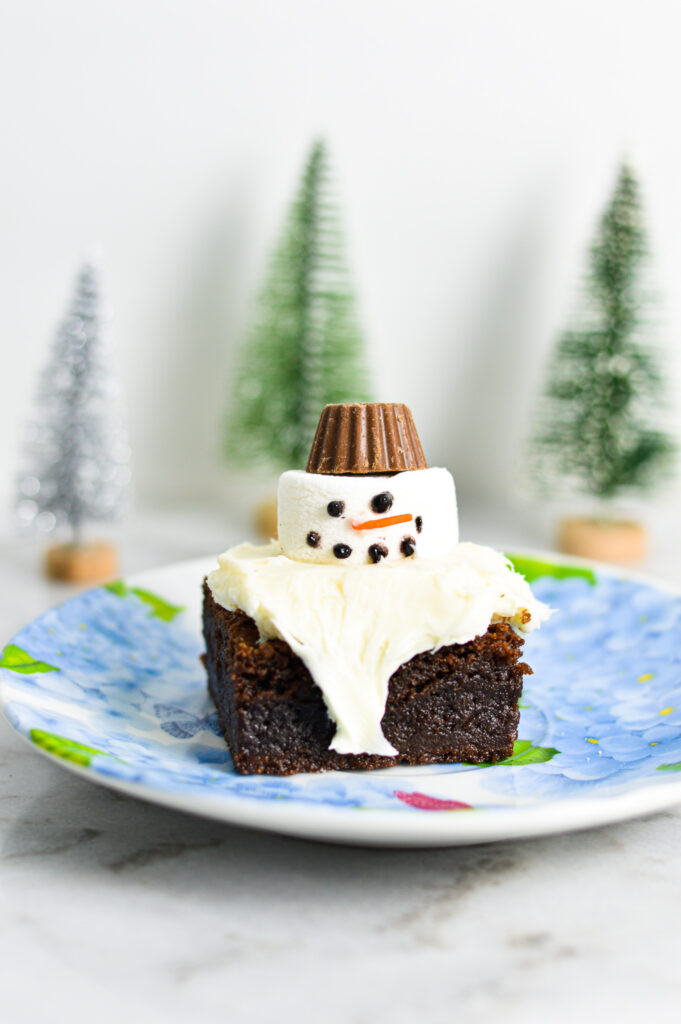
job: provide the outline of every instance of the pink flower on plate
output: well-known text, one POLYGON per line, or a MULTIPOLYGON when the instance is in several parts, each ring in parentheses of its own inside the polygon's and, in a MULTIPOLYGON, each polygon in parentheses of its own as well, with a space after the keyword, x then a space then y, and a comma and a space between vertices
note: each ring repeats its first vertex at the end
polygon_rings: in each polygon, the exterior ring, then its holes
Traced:
POLYGON ((413 792, 409 793, 400 791, 394 791, 394 795, 400 800, 410 806, 421 810, 434 811, 471 810, 473 809, 472 805, 461 801, 442 799, 417 792, 413 792))

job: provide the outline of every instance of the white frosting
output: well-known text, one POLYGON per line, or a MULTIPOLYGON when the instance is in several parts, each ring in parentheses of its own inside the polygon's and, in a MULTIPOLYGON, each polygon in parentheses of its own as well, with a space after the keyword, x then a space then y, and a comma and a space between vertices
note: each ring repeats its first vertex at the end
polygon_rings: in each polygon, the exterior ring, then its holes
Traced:
MULTIPOLYGON (((255 620, 262 639, 278 637, 286 641, 304 663, 321 690, 330 715, 338 727, 330 747, 340 753, 397 754, 380 729, 391 676, 398 667, 420 652, 451 644, 462 644, 485 632, 492 621, 506 620, 518 631, 530 632, 549 616, 550 610, 533 596, 525 579, 513 571, 505 557, 489 548, 467 543, 451 546, 436 559, 412 558, 352 566, 334 559, 334 565, 292 561, 277 542, 265 546, 239 545, 219 556, 219 567, 207 577, 215 600, 227 609, 241 609, 255 620)), ((376 477, 368 490, 376 491, 376 477)))
POLYGON ((413 549, 413 557, 438 559, 454 548, 458 541, 458 521, 455 488, 452 476, 445 468, 401 472, 391 476, 333 476, 294 471, 285 472, 280 476, 278 496, 278 537, 284 553, 292 560, 336 565, 364 565, 373 563, 368 549, 377 545, 382 550, 381 562, 406 559, 401 545, 407 540, 407 550, 413 549), (371 506, 372 498, 387 493, 392 501, 386 512, 375 512, 371 506), (341 502, 344 508, 337 517, 327 511, 330 502, 341 502), (343 545, 343 554, 349 548, 350 554, 340 559, 334 552, 335 545, 343 545), (315 547, 307 540, 314 533, 318 539, 315 547), (396 518, 403 521, 390 523, 396 518))

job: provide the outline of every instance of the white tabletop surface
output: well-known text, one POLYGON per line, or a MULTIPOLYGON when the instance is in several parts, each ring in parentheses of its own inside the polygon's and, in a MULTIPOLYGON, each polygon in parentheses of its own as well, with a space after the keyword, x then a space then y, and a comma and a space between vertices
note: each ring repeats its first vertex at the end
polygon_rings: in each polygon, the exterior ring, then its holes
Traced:
MULTIPOLYGON (((234 1022, 319 1021, 334 1024, 386 1024, 390 1022, 643 1020, 678 1020, 681 991, 681 808, 622 825, 548 839, 439 850, 383 850, 335 847, 242 830, 149 805, 88 783, 37 755, 0 720, 0 1020, 5 1024, 56 1022, 234 1022)), ((125 569, 133 571, 218 550, 236 538, 215 516, 168 512, 136 517, 124 540, 125 569)), ((34 544, 7 540, 3 547, 0 616, 3 640, 51 604, 73 592, 41 579, 34 544)), ((463 524, 466 537, 495 544, 545 546, 521 516, 497 526, 489 517, 470 514, 463 524)), ((644 569, 681 587, 681 558, 672 515, 657 524, 653 551, 644 569)))

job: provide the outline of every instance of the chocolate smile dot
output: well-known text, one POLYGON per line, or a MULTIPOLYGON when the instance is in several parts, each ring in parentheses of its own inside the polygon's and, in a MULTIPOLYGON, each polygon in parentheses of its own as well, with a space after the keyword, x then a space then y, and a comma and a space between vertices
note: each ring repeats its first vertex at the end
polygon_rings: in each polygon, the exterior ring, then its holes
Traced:
POLYGON ((371 500, 370 505, 372 510, 376 513, 383 513, 389 510, 392 506, 394 498, 390 492, 385 491, 374 496, 371 500))
MULTIPOLYGON (((340 500, 333 500, 327 504, 327 511, 330 516, 335 517, 339 517, 343 514, 345 507, 345 503, 340 500)), ((341 557, 347 557, 346 555, 341 557)))
POLYGON ((320 534, 314 531, 311 531, 307 534, 306 541, 309 546, 314 548, 318 547, 321 540, 320 534))
POLYGON ((423 525, 423 521, 421 516, 417 516, 415 519, 415 523, 416 529, 418 533, 421 533, 423 525))
POLYGON ((416 541, 411 537, 406 537, 401 541, 400 550, 405 557, 410 557, 415 553, 416 547, 416 541))
POLYGON ((371 560, 374 564, 378 563, 383 558, 387 557, 388 553, 388 549, 385 546, 377 544, 372 544, 368 549, 368 553, 371 560))
POLYGON ((352 551, 351 547, 345 544, 339 543, 333 546, 333 552, 336 558, 341 559, 346 559, 351 555, 352 551))

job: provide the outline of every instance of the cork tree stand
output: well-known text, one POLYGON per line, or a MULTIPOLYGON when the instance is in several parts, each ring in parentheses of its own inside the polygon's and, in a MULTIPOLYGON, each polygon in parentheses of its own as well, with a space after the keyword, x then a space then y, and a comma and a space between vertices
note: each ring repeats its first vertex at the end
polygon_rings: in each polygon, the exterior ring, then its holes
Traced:
POLYGON ((88 543, 55 545, 46 550, 44 564, 45 572, 49 579, 77 583, 93 583, 100 582, 116 577, 118 570, 118 552, 115 546, 107 542, 100 541, 88 543))
POLYGON ((646 556, 648 545, 647 532, 640 522, 591 517, 570 517, 562 520, 558 529, 558 544, 560 551, 585 558, 620 564, 638 562, 646 556))

